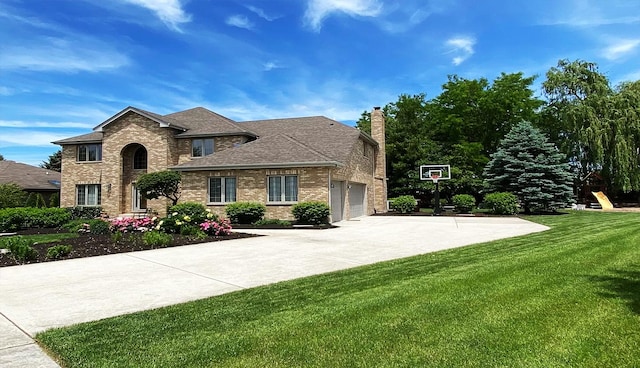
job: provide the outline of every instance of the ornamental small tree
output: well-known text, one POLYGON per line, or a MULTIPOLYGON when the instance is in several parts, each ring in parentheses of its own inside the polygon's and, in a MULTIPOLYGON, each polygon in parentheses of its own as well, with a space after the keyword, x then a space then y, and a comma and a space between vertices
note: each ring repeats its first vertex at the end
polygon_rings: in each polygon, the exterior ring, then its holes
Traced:
POLYGON ((559 208, 565 207, 573 202, 572 177, 569 166, 564 157, 553 144, 549 142, 546 136, 528 122, 521 122, 512 128, 505 136, 500 143, 497 152, 491 155, 491 159, 484 170, 485 184, 491 192, 510 192, 517 196, 525 212, 529 214, 532 210, 539 211, 554 211, 559 208))
POLYGON ((156 199, 160 197, 165 197, 172 201, 172 205, 176 205, 180 196, 180 188, 181 176, 179 172, 166 170, 168 171, 161 171, 144 174, 139 177, 136 182, 136 188, 140 191, 141 195, 148 199, 156 199))

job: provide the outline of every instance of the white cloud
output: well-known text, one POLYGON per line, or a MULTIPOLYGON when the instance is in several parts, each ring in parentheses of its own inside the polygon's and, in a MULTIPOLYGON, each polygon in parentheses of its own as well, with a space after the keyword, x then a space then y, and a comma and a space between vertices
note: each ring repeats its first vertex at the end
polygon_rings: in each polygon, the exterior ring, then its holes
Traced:
POLYGON ((330 15, 334 13, 343 13, 353 17, 359 16, 362 17, 374 17, 380 15, 382 8, 382 4, 377 0, 309 0, 304 17, 304 21, 306 25, 316 32, 321 29, 323 20, 330 15))
POLYGON ((254 6, 252 6, 248 5, 246 8, 260 17, 270 22, 279 18, 279 16, 271 16, 267 14, 261 9, 254 6))
POLYGON ((640 18, 637 14, 640 9, 637 2, 629 1, 609 0, 605 2, 597 0, 573 0, 569 1, 552 1, 545 7, 544 18, 541 23, 544 25, 558 25, 576 27, 595 27, 609 25, 619 25, 639 23, 640 18))
POLYGON ((3 133, 0 137, 0 147, 17 146, 51 146, 51 142, 54 141, 63 139, 73 136, 67 133, 53 133, 45 131, 37 131, 29 129, 3 129, 3 133))
POLYGON ((263 70, 266 71, 270 71, 277 68, 281 68, 282 66, 275 62, 271 62, 271 61, 263 64, 263 70))
POLYGON ((50 71, 73 72, 83 71, 94 72, 115 69, 128 65, 130 61, 127 56, 116 51, 109 45, 92 38, 65 39, 59 38, 45 38, 40 40, 11 45, 5 45, 0 51, 0 69, 23 69, 39 71, 50 71))
POLYGON ((139 6, 150 10, 155 13, 157 17, 169 27, 177 31, 181 31, 179 27, 180 24, 190 22, 191 16, 184 11, 180 0, 121 0, 121 1, 139 6))
POLYGON ((471 37, 455 37, 446 41, 446 45, 450 50, 446 53, 451 53, 455 55, 452 60, 453 65, 459 65, 467 59, 474 54, 474 47, 476 43, 475 39, 471 37))
POLYGON ((253 30, 255 26, 246 16, 242 15, 235 15, 228 17, 226 20, 226 24, 232 26, 249 30, 253 30))
POLYGON ((13 94, 14 92, 13 90, 9 88, 4 86, 0 86, 0 95, 3 96, 8 96, 13 94))
POLYGON ((605 49, 604 48, 603 55, 604 57, 610 60, 615 60, 620 58, 634 51, 640 44, 640 39, 635 39, 633 40, 620 40, 611 45, 605 49))

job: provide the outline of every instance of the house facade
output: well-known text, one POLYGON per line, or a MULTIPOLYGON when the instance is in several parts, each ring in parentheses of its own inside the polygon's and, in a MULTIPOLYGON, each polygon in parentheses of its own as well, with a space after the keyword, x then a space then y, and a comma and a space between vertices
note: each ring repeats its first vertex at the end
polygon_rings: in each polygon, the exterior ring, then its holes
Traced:
POLYGON ((237 122, 200 107, 167 115, 160 115, 133 107, 128 107, 94 128, 91 133, 54 142, 62 147, 61 206, 100 206, 108 216, 151 211, 164 215, 168 203, 166 199, 146 200, 135 188, 136 179, 144 173, 165 170, 177 170, 182 174, 180 202, 192 201, 204 204, 214 212, 224 216, 224 207, 233 201, 256 201, 266 204, 266 218, 291 219, 291 205, 305 201, 321 201, 331 206, 331 222, 386 211, 386 182, 384 153, 384 119, 381 109, 375 108, 372 113, 372 136, 322 116, 237 122))

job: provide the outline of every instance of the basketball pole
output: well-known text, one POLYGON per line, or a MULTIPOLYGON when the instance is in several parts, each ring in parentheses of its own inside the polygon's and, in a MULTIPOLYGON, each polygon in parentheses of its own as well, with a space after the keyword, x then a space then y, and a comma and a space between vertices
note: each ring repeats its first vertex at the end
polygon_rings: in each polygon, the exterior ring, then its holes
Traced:
POLYGON ((439 185, 438 180, 435 180, 435 185, 434 202, 434 216, 439 216, 441 213, 440 209, 439 192, 439 185))

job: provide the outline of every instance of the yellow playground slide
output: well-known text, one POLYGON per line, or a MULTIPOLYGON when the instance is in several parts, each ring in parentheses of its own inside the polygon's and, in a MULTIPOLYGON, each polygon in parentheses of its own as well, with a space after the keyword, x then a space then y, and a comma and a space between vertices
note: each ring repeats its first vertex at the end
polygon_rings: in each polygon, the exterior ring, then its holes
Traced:
POLYGON ((601 206, 603 210, 609 210, 613 209, 613 205, 612 204, 606 195, 602 192, 592 192, 592 193, 597 200, 601 206))

